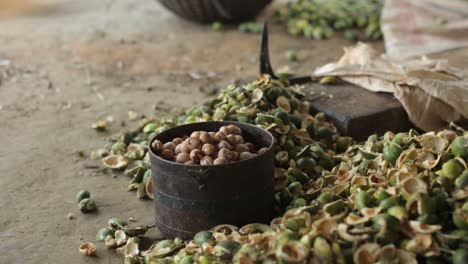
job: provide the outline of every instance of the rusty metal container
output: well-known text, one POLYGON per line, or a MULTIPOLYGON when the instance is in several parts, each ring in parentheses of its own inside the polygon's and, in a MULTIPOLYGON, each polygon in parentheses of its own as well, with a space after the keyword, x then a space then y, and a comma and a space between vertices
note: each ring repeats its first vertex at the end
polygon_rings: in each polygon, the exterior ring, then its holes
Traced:
POLYGON ((166 143, 177 137, 189 135, 194 131, 217 131, 222 125, 235 124, 242 129, 245 140, 256 144, 259 148, 264 147, 269 148, 266 152, 251 159, 227 164, 210 166, 192 165, 187 165, 165 160, 158 156, 150 149, 150 153, 154 196, 154 202, 156 225, 165 237, 173 237, 190 238, 199 231, 209 229, 218 224, 231 224, 239 226, 249 223, 259 222, 268 223, 273 216, 274 188, 274 162, 273 137, 269 132, 252 125, 235 122, 203 122, 179 126, 161 133, 154 138, 166 143))
POLYGON ((162 5, 174 13, 183 18, 200 23, 209 23, 217 21, 228 23, 241 22, 255 18, 272 0, 158 0, 162 5))

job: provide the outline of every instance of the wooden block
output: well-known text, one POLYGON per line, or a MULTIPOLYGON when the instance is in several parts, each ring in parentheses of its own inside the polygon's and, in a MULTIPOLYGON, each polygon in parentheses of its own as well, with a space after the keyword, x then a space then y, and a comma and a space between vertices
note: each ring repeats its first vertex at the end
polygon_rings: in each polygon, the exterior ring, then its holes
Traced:
POLYGON ((313 111, 320 112, 324 112, 329 119, 333 122, 342 135, 350 136, 358 140, 363 140, 373 133, 382 134, 389 130, 395 132, 407 131, 415 126, 409 120, 406 112, 400 103, 391 94, 379 93, 374 93, 362 88, 349 84, 323 85, 315 83, 306 85, 305 89, 311 102, 311 107, 313 111))

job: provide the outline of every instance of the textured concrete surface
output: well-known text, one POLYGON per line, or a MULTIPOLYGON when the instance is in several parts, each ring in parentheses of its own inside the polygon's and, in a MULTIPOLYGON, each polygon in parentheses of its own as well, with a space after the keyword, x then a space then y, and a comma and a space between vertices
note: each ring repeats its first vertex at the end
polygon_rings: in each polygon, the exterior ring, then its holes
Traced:
MULTIPOLYGON (((94 258, 83 257, 77 252, 81 241, 94 241, 97 230, 111 217, 134 218, 137 224, 150 224, 153 220, 151 201, 137 199, 135 193, 126 191, 128 177, 118 174, 106 173, 86 158, 92 150, 103 146, 105 138, 120 131, 123 125, 130 127, 137 125, 126 117, 129 110, 148 115, 175 113, 203 101, 219 88, 237 79, 255 78, 258 68, 257 53, 259 36, 242 34, 233 29, 213 33, 209 27, 191 24, 172 16, 153 1, 113 0, 47 0, 47 7, 27 9, 28 13, 18 17, 0 18, 0 133, 0 263, 120 263, 120 256, 98 244, 98 256, 94 258), (93 214, 80 214, 74 198, 80 189, 89 189, 100 210, 93 214), (98 133, 90 128, 91 122, 111 116, 115 119, 107 133, 98 133), (67 219, 70 212, 75 219, 67 219), (81 157, 78 152, 83 152, 86 157, 81 157)), ((274 23, 271 28, 271 43, 272 63, 275 68, 286 65, 299 74, 310 73, 316 67, 339 57, 346 43, 340 34, 328 41, 312 41, 292 37, 286 34, 283 27, 274 23), (298 50, 299 62, 290 64, 282 54, 288 49, 298 50)), ((468 52, 461 50, 437 56, 446 56, 456 65, 462 65, 468 59, 468 52)), ((156 239, 159 234, 153 229, 148 236, 156 239)))

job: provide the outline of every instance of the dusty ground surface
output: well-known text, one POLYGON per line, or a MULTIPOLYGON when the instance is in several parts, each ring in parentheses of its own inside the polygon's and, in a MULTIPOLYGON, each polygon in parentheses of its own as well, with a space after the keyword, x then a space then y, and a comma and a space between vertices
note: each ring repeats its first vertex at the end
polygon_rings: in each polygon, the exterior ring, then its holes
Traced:
MULTIPOLYGON (((102 147, 105 137, 121 131, 124 120, 126 126, 132 127, 137 125, 128 120, 127 112, 131 110, 148 115, 164 115, 177 112, 203 101, 215 91, 236 79, 255 78, 258 66, 257 55, 259 36, 242 34, 233 29, 222 32, 212 32, 210 27, 191 24, 174 17, 151 0, 139 1, 126 0, 104 1, 84 0, 80 1, 62 0, 43 12, 28 16, 4 19, 0 24, 0 72, 3 77, 0 87, 0 223, 0 263, 121 263, 120 257, 99 243, 97 258, 85 258, 78 253, 78 246, 83 241, 94 241, 96 232, 111 217, 134 218, 137 224, 151 224, 153 219, 151 201, 137 199, 135 193, 126 191, 128 178, 123 175, 103 172, 88 167, 96 164, 86 159, 91 150, 102 147), (100 210, 93 214, 81 214, 76 206, 75 195, 81 189, 89 189, 100 210), (98 133, 90 128, 92 122, 109 116, 115 120, 107 133, 98 133), (69 213, 74 214, 74 220, 66 218, 69 213), (79 157, 78 151, 84 152, 86 157, 79 157)), ((328 41, 310 41, 288 36, 280 25, 272 25, 271 50, 274 67, 289 65, 295 72, 308 73, 317 66, 339 57, 346 43, 340 35, 328 41), (282 54, 287 49, 299 50, 300 63, 288 63, 282 54)), ((447 56, 453 64, 461 66, 467 61, 468 52, 461 50, 437 56, 447 56)), ((159 234, 155 229, 148 235, 155 239, 159 234)))

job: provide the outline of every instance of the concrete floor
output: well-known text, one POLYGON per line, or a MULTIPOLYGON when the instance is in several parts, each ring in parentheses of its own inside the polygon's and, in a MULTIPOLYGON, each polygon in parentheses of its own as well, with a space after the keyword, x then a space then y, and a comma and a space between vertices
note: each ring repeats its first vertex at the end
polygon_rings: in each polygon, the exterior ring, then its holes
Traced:
MULTIPOLYGON (((153 219, 151 201, 137 199, 135 193, 125 191, 129 179, 123 175, 106 174, 97 169, 89 169, 90 165, 99 164, 77 155, 80 150, 88 156, 92 150, 103 146, 105 138, 122 130, 122 120, 131 128, 137 125, 128 119, 127 112, 131 110, 148 115, 176 113, 188 107, 202 102, 216 90, 237 79, 253 79, 257 73, 259 36, 243 34, 231 29, 221 32, 212 32, 209 26, 194 25, 172 16, 153 1, 113 0, 100 1, 90 0, 56 0, 52 6, 39 13, 0 20, 0 75, 4 77, 0 85, 0 210, 0 263, 119 263, 121 258, 98 243, 98 256, 94 258, 83 257, 78 252, 78 245, 84 241, 94 241, 97 230, 111 217, 134 218, 137 224, 151 224, 153 219), (93 214, 80 214, 75 201, 75 194, 82 189, 89 189, 100 210, 93 214), (90 128, 91 122, 110 116, 115 120, 107 133, 98 133, 90 128), (75 216, 71 221, 67 217, 69 212, 75 216)), ((311 73, 314 68, 339 57, 346 42, 340 35, 326 41, 309 41, 287 35, 281 25, 273 24, 271 30, 271 50, 274 67, 289 65, 293 71, 303 74, 311 73), (298 50, 300 63, 288 63, 282 54, 286 49, 298 50)), ((457 66, 468 60, 468 50, 459 50, 437 56, 447 57, 457 66)), ((150 238, 158 238, 158 232, 154 230, 149 233, 150 238)), ((382 49, 382 43, 376 43, 377 48, 382 49)))

